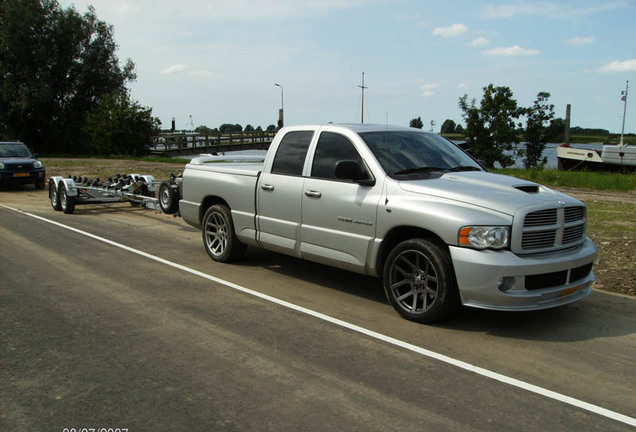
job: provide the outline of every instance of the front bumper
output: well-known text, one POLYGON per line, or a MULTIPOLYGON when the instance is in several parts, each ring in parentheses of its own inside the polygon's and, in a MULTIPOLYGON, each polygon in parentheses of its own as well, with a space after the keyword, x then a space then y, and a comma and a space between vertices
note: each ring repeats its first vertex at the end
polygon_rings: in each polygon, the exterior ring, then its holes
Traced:
POLYGON ((6 171, 4 170, 0 171, 0 184, 5 185, 15 185, 32 184, 38 181, 44 181, 46 178, 46 172, 45 168, 35 169, 37 170, 27 171, 6 171))
POLYGON ((456 247, 449 247, 455 271, 462 303, 467 306, 486 309, 516 311, 521 310, 536 310, 554 307, 580 300, 590 294, 595 277, 591 267, 598 251, 590 239, 586 238, 583 244, 576 248, 558 252, 525 256, 516 255, 509 251, 478 250, 456 247))

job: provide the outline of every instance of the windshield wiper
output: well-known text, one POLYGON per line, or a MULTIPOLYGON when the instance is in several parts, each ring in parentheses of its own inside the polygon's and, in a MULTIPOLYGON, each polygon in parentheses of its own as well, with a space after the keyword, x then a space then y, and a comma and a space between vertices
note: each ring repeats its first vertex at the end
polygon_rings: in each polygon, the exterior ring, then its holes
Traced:
POLYGON ((436 167, 420 167, 416 168, 411 168, 395 172, 393 175, 403 175, 417 173, 422 173, 438 171, 444 171, 448 170, 446 168, 436 167))
POLYGON ((458 166, 447 170, 452 172, 469 171, 482 171, 481 169, 473 166, 458 166))

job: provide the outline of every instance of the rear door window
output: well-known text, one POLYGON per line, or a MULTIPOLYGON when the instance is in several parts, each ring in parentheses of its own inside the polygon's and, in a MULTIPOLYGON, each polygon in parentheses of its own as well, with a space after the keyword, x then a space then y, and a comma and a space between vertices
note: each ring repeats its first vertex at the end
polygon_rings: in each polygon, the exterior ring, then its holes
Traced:
POLYGON ((274 159, 271 172, 277 174, 295 176, 301 176, 307 152, 313 136, 313 131, 293 131, 287 133, 282 139, 274 159))

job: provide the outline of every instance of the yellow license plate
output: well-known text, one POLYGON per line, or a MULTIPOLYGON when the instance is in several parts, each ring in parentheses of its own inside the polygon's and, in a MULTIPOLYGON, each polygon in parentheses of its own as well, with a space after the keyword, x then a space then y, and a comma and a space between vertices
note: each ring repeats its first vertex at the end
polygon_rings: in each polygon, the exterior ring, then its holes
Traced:
POLYGON ((14 177, 29 177, 30 175, 30 173, 14 173, 14 177))
POLYGON ((581 286, 577 286, 575 287, 569 288, 563 291, 559 294, 559 297, 564 297, 572 294, 577 291, 580 287, 581 286))

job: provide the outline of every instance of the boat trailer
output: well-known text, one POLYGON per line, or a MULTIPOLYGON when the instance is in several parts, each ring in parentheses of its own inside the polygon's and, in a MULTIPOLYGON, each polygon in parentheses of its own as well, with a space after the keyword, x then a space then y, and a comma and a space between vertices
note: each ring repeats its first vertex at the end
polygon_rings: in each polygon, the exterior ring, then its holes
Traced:
POLYGON ((178 202, 180 198, 179 185, 181 178, 171 174, 170 180, 158 181, 151 175, 130 174, 122 176, 118 174, 103 181, 98 178, 94 179, 79 176, 70 176, 66 177, 56 176, 50 177, 48 181, 49 187, 49 199, 54 210, 70 214, 74 212, 76 205, 85 204, 103 204, 128 202, 135 207, 142 206, 156 211, 160 210, 167 214, 174 214, 178 212, 178 202))

